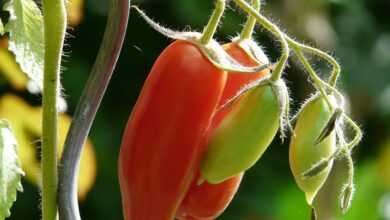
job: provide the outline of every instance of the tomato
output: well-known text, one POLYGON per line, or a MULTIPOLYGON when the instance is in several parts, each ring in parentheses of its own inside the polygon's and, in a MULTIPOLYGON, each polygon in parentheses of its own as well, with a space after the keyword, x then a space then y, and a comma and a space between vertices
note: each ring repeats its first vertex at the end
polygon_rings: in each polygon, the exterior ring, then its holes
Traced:
POLYGON ((125 220, 169 220, 173 219, 179 206, 185 195, 196 173, 196 169, 202 150, 201 144, 211 121, 222 94, 226 80, 226 72, 222 71, 213 65, 194 44, 186 41, 177 40, 163 51, 155 63, 144 85, 127 123, 122 142, 119 159, 119 176, 125 220))
MULTIPOLYGON (((214 219, 220 215, 224 211, 231 201, 236 193, 241 182, 243 174, 239 174, 219 184, 214 184, 204 183, 200 185, 196 184, 199 177, 195 178, 185 198, 181 204, 176 216, 181 219, 189 220, 194 219, 200 220, 207 219, 214 219)), ((233 72, 229 72, 227 81, 219 105, 222 106, 238 93, 245 85, 270 73, 268 69, 254 74, 245 74, 233 72)), ((237 42, 233 42, 223 46, 229 55, 230 55, 242 65, 247 66, 259 65, 248 54, 245 50, 243 50, 237 42)), ((227 114, 231 111, 231 106, 220 110, 215 115, 211 126, 206 137, 204 148, 207 149, 208 136, 220 123, 227 114)), ((259 52, 258 57, 262 57, 261 63, 268 63, 268 59, 263 53, 260 48, 256 48, 259 52)))
MULTIPOLYGON (((290 166, 295 179, 300 189, 305 192, 306 199, 308 204, 311 205, 316 195, 326 180, 331 170, 333 159, 321 166, 320 172, 313 176, 305 176, 304 174, 322 161, 326 160, 334 154, 336 149, 336 132, 332 131, 329 136, 324 139, 320 143, 316 144, 317 139, 326 126, 333 113, 322 96, 317 95, 309 99, 306 104, 304 104, 298 115, 294 131, 295 135, 292 136, 290 144, 289 157, 290 166)), ((335 98, 333 96, 329 96, 329 100, 334 102, 335 98)))
MULTIPOLYGON (((228 102, 231 99, 242 89, 248 84, 265 76, 269 74, 269 69, 266 69, 257 73, 249 74, 233 72, 228 72, 228 77, 219 105, 222 106, 228 102)), ((262 59, 257 61, 248 55, 248 52, 243 49, 239 44, 239 42, 234 42, 224 45, 224 48, 228 54, 232 56, 239 63, 244 66, 253 66, 261 64, 269 63, 268 59, 262 50, 258 47, 254 45, 249 41, 241 42, 244 44, 247 42, 249 43, 247 45, 251 47, 253 51, 256 51, 256 56, 262 59)), ((214 130, 232 109, 232 106, 230 106, 219 110, 213 119, 213 122, 211 130, 214 130)))
POLYGON ((219 184, 210 184, 206 182, 198 185, 196 181, 193 182, 191 187, 181 205, 176 216, 180 219, 188 219, 189 217, 197 219, 214 219, 218 217, 227 207, 230 203, 237 191, 243 176, 243 174, 240 174, 229 179, 219 184))
POLYGON ((271 82, 265 81, 264 83, 253 88, 243 94, 234 105, 232 111, 221 123, 211 136, 207 151, 201 163, 201 175, 207 182, 215 184, 219 183, 252 167, 259 159, 268 147, 275 136, 279 128, 281 111, 278 95, 271 82))

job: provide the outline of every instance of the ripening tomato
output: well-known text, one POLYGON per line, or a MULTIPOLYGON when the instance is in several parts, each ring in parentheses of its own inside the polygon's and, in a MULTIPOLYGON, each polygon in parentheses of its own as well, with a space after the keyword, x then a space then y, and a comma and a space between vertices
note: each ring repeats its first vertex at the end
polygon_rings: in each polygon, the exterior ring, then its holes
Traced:
POLYGON ((196 167, 202 151, 202 142, 220 100, 226 81, 226 73, 213 65, 195 44, 187 41, 177 40, 163 51, 155 63, 144 85, 140 95, 133 109, 123 136, 119 160, 119 174, 125 220, 170 220, 174 218, 177 210, 187 191, 196 173, 196 167))
MULTIPOLYGON (((227 207, 236 193, 241 182, 243 174, 239 174, 219 184, 210 184, 206 182, 200 185, 196 184, 199 177, 195 178, 185 198, 181 204, 176 216, 181 219, 186 220, 194 219, 195 220, 204 220, 217 218, 227 207)), ((247 74, 232 72, 228 72, 228 77, 219 106, 222 106, 238 93, 245 85, 269 74, 269 70, 267 69, 260 72, 252 74, 247 74)), ((252 48, 252 50, 257 52, 256 56, 262 59, 256 62, 236 41, 228 44, 224 45, 226 52, 242 65, 247 66, 255 66, 255 65, 268 63, 268 59, 260 48, 255 44, 250 43, 249 45, 257 48, 252 48)), ((207 148, 208 136, 220 123, 227 114, 231 111, 231 107, 227 107, 219 110, 214 117, 213 122, 205 138, 205 142, 204 147, 207 148)))

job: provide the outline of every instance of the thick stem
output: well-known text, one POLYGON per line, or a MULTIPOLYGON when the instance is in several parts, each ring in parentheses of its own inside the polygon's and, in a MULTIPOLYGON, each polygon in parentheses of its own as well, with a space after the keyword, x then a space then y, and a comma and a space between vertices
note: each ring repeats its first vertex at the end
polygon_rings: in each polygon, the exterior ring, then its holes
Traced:
POLYGON ((57 219, 57 161, 58 129, 57 120, 58 116, 57 109, 57 102, 59 95, 59 80, 62 51, 66 29, 66 15, 65 2, 62 0, 43 0, 44 28, 44 40, 45 44, 44 65, 43 101, 42 150, 42 220, 53 220, 57 219))
POLYGON ((225 0, 217 0, 216 3, 215 9, 208 23, 204 29, 200 42, 201 44, 206 45, 211 41, 218 27, 220 21, 223 15, 225 9, 226 3, 225 5, 225 0))
POLYGON ((88 135, 97 111, 99 107, 115 67, 122 48, 127 27, 130 5, 130 0, 111 0, 106 28, 101 46, 90 76, 88 80, 75 112, 71 126, 65 143, 64 150, 61 161, 61 166, 59 176, 60 185, 59 192, 59 214, 60 220, 81 220, 80 216, 77 197, 77 183, 80 160, 82 149, 88 135))
MULTIPOLYGON (((256 25, 256 18, 250 15, 249 15, 247 20, 241 33, 240 38, 242 40, 248 40, 252 38, 253 32, 256 25)), ((259 0, 252 0, 252 6, 255 10, 260 11, 261 3, 261 1, 259 0)))
POLYGON ((277 39, 279 39, 282 47, 282 54, 274 69, 274 70, 270 79, 273 81, 276 81, 280 79, 288 59, 289 55, 289 49, 288 44, 285 38, 284 39, 284 34, 280 31, 278 27, 271 22, 260 14, 248 4, 243 0, 234 0, 235 3, 243 10, 250 15, 256 18, 256 21, 273 34, 274 34, 277 39))

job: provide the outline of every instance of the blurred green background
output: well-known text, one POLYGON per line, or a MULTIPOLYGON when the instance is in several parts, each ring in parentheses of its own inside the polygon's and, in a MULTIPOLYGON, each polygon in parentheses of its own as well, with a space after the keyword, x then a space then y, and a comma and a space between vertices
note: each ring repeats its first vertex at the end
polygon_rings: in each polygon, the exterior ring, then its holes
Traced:
MULTIPOLYGON (((348 98, 350 113, 363 129, 365 134, 362 142, 354 152, 356 171, 355 179, 356 185, 355 199, 348 214, 339 219, 358 220, 390 220, 390 17, 390 0, 268 0, 263 5, 262 11, 289 34, 304 42, 329 52, 336 57, 343 67, 341 81, 338 85, 348 98)), ((97 162, 97 174, 95 183, 80 205, 83 219, 92 220, 123 220, 117 176, 117 158, 123 129, 149 70, 157 56, 171 41, 149 27, 137 14, 132 11, 126 41, 118 65, 91 132, 90 138, 94 144, 97 162)), ((277 137, 273 144, 259 162, 247 172, 237 195, 228 209, 219 219, 224 220, 264 220, 309 219, 310 210, 305 203, 304 196, 295 184, 288 163, 288 142, 283 145, 277 137)), ((96 55, 105 27, 108 0, 85 0, 81 13, 82 17, 79 24, 69 28, 62 79, 65 96, 69 106, 68 113, 72 115, 96 55)), ((213 7, 213 0, 140 0, 131 2, 138 5, 157 21, 171 28, 181 30, 188 29, 200 31, 207 21, 213 7)), ((19 194, 10 218, 18 220, 39 219, 39 189, 28 181, 24 181, 25 192, 19 194)), ((308 82, 308 78, 293 56, 285 75, 294 100, 293 108, 294 112, 313 90, 308 82)), ((230 7, 216 38, 221 42, 227 42, 239 32, 246 16, 235 7, 230 7)), ((258 28, 256 38, 273 61, 277 58, 279 46, 269 35, 258 28)), ((38 105, 40 97, 15 89, 3 79, 0 89, 2 94, 15 94, 23 98, 33 105, 38 105)), ((316 67, 325 77, 329 70, 327 66, 313 59, 316 67)))

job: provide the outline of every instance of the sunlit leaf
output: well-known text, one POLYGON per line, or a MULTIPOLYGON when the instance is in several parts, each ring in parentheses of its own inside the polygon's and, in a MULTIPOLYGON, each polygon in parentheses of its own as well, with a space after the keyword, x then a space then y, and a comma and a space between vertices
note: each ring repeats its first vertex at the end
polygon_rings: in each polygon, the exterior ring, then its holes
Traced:
MULTIPOLYGON (((28 104, 22 99, 16 96, 10 95, 6 95, 0 98, 0 117, 5 118, 11 122, 16 136, 20 144, 20 156, 23 168, 25 170, 27 179, 32 182, 38 184, 40 183, 40 164, 37 150, 40 146, 41 128, 42 123, 41 116, 42 111, 41 107, 33 107, 28 104)), ((79 191, 79 198, 83 200, 93 185, 96 177, 96 159, 92 144, 89 139, 84 148, 80 166, 79 191)), ((60 114, 59 117, 59 158, 62 151, 62 147, 72 118, 65 114, 60 114)))
POLYGON ((4 6, 4 9, 10 13, 9 21, 5 26, 5 31, 9 33, 9 49, 15 54, 17 63, 21 66, 22 71, 26 73, 30 78, 36 82, 42 87, 43 75, 44 51, 43 18, 40 10, 33 0, 8 0, 4 6))
POLYGON ((10 83, 15 89, 21 90, 26 88, 27 82, 28 80, 26 76, 20 69, 19 65, 15 62, 15 58, 14 57, 8 50, 4 48, 0 48, 0 72, 10 83))
POLYGON ((69 24, 72 26, 77 26, 81 21, 83 17, 83 12, 84 0, 69 0, 67 5, 68 17, 69 24))
POLYGON ((23 174, 19 161, 16 146, 17 148, 17 143, 8 123, 4 120, 0 120, 0 220, 4 220, 5 218, 10 216, 10 209, 15 200, 16 202, 17 191, 22 191, 23 189, 21 183, 21 177, 23 174))
MULTIPOLYGON (((32 80, 28 80, 27 76, 23 73, 18 64, 16 63, 15 58, 6 48, 7 43, 8 44, 7 40, 0 40, 0 72, 10 83, 15 89, 19 90, 23 90, 27 88, 28 91, 33 94, 37 94, 41 92, 41 90, 37 84, 32 80)), ((64 97, 60 96, 58 102, 58 112, 65 112, 67 109, 67 105, 66 101, 64 97)))

